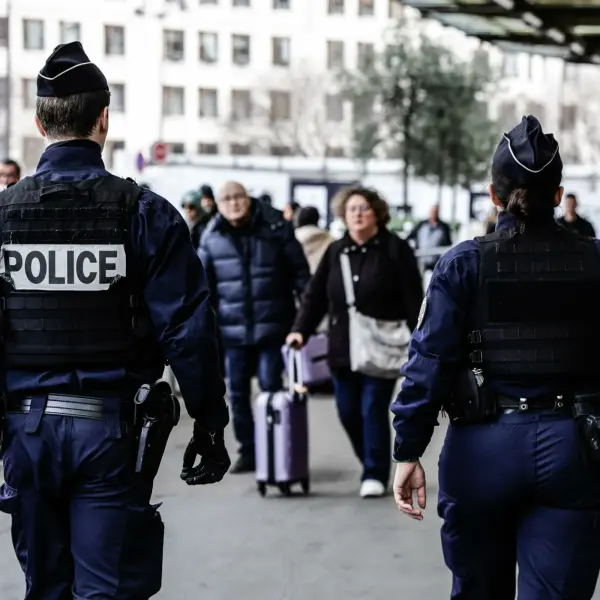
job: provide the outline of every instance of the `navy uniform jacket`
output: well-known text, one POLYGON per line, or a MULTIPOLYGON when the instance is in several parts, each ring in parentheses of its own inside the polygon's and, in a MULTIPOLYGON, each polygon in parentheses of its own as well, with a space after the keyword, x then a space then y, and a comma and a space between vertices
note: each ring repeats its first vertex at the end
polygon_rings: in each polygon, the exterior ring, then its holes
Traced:
MULTIPOLYGON (((204 269, 192 246, 188 227, 179 213, 169 202, 149 190, 144 190, 130 226, 131 244, 134 256, 127 259, 142 263, 145 276, 144 296, 158 339, 177 379, 189 414, 209 429, 223 429, 228 423, 228 411, 224 400, 225 386, 220 372, 215 314, 212 309, 204 269)), ((113 393, 125 397, 132 395, 140 385, 161 378, 162 372, 131 373, 123 369, 109 370, 75 370, 67 372, 46 372, 11 370, 5 373, 6 391, 10 393, 32 393, 36 391, 94 395, 113 393)), ((43 153, 34 178, 50 181, 79 181, 108 175, 103 163, 99 145, 89 141, 71 141, 53 144, 43 153)))
MULTIPOLYGON (((400 393, 391 407, 393 413, 396 438, 394 449, 394 460, 403 461, 421 457, 431 439, 438 415, 447 396, 457 367, 468 353, 467 343, 468 321, 477 291, 479 260, 478 243, 472 239, 459 244, 446 253, 436 265, 426 296, 426 309, 421 324, 413 333, 409 348, 409 359, 400 372, 405 377, 400 393)), ((516 382, 496 380, 490 383, 495 392, 516 397, 531 397, 560 392, 547 387, 541 386, 536 388, 526 387, 516 382)), ((504 213, 499 213, 497 229, 507 229, 515 226, 515 219, 504 213)), ((597 247, 600 253, 600 241, 596 240, 597 247)))

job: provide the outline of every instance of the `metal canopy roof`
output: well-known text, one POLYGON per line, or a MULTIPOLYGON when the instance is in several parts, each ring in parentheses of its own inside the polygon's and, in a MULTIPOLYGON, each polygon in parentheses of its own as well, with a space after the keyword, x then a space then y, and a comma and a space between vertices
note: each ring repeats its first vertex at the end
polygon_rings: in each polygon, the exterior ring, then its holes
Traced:
POLYGON ((600 64, 600 0, 402 0, 404 4, 417 9, 425 16, 461 30, 482 40, 494 43, 506 50, 530 52, 561 58, 570 62, 600 64))

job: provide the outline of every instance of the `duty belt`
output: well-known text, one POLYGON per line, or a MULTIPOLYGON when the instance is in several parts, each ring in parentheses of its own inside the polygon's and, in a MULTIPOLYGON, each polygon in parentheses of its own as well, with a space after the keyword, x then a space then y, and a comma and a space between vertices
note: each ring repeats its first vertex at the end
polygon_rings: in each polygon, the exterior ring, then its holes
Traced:
POLYGON ((549 395, 532 398, 515 397, 499 394, 498 393, 497 398, 498 407, 504 411, 513 411, 526 412, 532 410, 551 410, 558 411, 570 409, 573 402, 573 395, 549 395))
MULTIPOLYGON (((105 407, 107 401, 103 398, 59 394, 48 394, 43 414, 99 420, 103 420, 106 413, 105 407)), ((32 397, 26 397, 18 399, 8 399, 7 406, 7 414, 15 413, 26 414, 30 413, 31 409, 32 397)), ((128 419, 133 417, 133 402, 121 402, 121 420, 128 419)))

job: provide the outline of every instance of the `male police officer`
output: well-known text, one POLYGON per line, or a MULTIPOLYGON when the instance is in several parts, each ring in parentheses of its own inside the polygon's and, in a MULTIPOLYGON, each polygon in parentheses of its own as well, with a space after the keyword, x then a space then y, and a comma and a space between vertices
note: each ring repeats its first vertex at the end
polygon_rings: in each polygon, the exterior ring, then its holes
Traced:
MULTIPOLYGON (((222 479, 230 464, 222 437, 229 418, 220 371, 215 322, 203 269, 189 242, 189 231, 180 215, 165 199, 106 172, 100 155, 108 132, 109 89, 104 75, 87 57, 79 41, 57 47, 39 74, 36 125, 49 144, 33 177, 25 179, 0 194, 2 344, 6 395, 3 454, 6 484, 0 489, 0 510, 12 514, 15 549, 27 578, 27 600, 108 599, 145 600, 157 593, 161 586, 163 525, 158 511, 148 504, 157 463, 145 469, 135 436, 135 414, 144 414, 145 404, 134 405, 154 395, 167 358, 177 378, 190 415, 195 419, 194 435, 186 451, 182 478, 189 484, 213 483, 222 479)), ((154 424, 148 417, 143 426, 154 424)))

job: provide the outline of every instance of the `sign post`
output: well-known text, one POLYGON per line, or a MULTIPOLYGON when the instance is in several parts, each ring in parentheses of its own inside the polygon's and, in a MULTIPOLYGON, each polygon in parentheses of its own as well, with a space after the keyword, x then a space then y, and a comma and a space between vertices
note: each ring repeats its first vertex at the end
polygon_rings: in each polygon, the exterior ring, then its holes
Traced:
POLYGON ((152 162, 155 164, 163 164, 165 163, 168 152, 166 143, 158 142, 153 145, 151 154, 152 158, 152 162))

